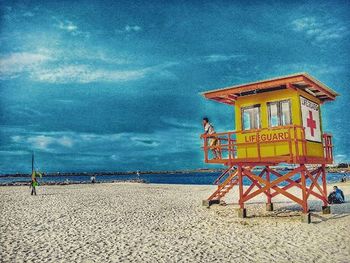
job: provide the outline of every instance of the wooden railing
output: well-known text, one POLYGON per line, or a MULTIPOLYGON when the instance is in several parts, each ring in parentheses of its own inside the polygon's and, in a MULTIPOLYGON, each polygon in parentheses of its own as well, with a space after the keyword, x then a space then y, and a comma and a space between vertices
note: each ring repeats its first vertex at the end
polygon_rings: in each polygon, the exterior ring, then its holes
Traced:
POLYGON ((332 139, 332 135, 328 134, 324 133, 326 134, 323 134, 323 138, 324 156, 327 161, 329 162, 327 163, 333 163, 333 148, 332 139))
POLYGON ((307 141, 305 138, 305 128, 297 125, 284 126, 245 131, 236 131, 222 132, 203 136, 203 148, 205 156, 205 162, 212 163, 229 163, 233 164, 239 162, 271 162, 278 163, 282 162, 293 163, 333 163, 332 142, 332 136, 328 134, 324 134, 322 138, 322 145, 319 147, 321 152, 323 144, 323 156, 309 156, 307 152, 308 148, 307 141), (267 150, 270 154, 266 154, 267 150))

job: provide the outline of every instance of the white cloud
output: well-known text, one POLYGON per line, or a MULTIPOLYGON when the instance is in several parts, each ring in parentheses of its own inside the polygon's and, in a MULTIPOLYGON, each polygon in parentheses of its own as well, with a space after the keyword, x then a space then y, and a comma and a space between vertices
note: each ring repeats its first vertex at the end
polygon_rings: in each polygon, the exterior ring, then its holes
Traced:
POLYGON ((49 69, 43 69, 34 71, 31 75, 31 79, 38 81, 50 83, 82 83, 105 82, 123 82, 137 80, 145 78, 146 76, 153 75, 159 78, 175 78, 174 74, 166 69, 178 63, 165 63, 159 65, 131 70, 112 70, 101 68, 95 68, 90 66, 84 65, 73 65, 61 66, 49 69))
POLYGON ((33 17, 34 15, 34 13, 29 11, 27 11, 23 13, 23 16, 26 17, 33 17))
POLYGON ((0 72, 1 78, 8 76, 14 77, 18 74, 32 69, 37 66, 52 59, 49 54, 41 53, 20 52, 16 53, 11 53, 4 56, 0 58, 0 72))
POLYGON ((13 141, 18 142, 24 141, 25 142, 29 144, 34 148, 42 150, 47 150, 52 146, 61 146, 71 148, 73 145, 73 141, 70 137, 66 136, 62 136, 58 137, 45 135, 33 135, 35 136, 30 136, 26 138, 20 136, 12 137, 13 141))
POLYGON ((119 161, 120 159, 117 155, 113 154, 109 157, 114 161, 119 161))
POLYGON ((67 50, 60 52, 60 55, 69 58, 69 57, 73 57, 76 59, 88 60, 117 65, 121 65, 130 64, 134 61, 133 60, 131 56, 121 55, 116 55, 106 52, 103 50, 95 49, 97 50, 89 50, 79 49, 81 50, 76 50, 69 52, 67 52, 67 50))
POLYGON ((125 31, 128 32, 134 31, 135 32, 141 31, 142 29, 140 26, 136 25, 126 25, 125 27, 125 31))
POLYGON ((304 18, 300 18, 293 21, 292 24, 294 26, 294 30, 297 31, 305 31, 310 29, 311 28, 316 28, 320 25, 317 23, 316 24, 316 19, 313 17, 310 18, 306 17, 304 18))
POLYGON ((309 38, 313 39, 315 42, 320 43, 326 41, 343 38, 344 36, 348 34, 348 28, 339 21, 335 19, 329 18, 330 19, 325 18, 321 20, 317 19, 314 17, 305 17, 303 18, 296 19, 291 23, 294 31, 303 33, 309 38))
POLYGON ((151 133, 129 132, 105 134, 87 133, 71 132, 67 131, 55 132, 28 132, 17 135, 10 136, 15 147, 20 147, 24 150, 39 150, 44 152, 59 153, 63 153, 86 152, 91 154, 96 153, 101 153, 101 148, 104 154, 111 155, 120 152, 127 156, 133 156, 136 150, 139 156, 143 156, 151 153, 154 154, 175 153, 200 148, 201 141, 198 139, 198 135, 187 129, 170 127, 164 130, 159 130, 151 133))
POLYGON ((180 120, 175 118, 169 117, 166 118, 162 117, 161 116, 160 120, 167 125, 169 125, 169 127, 174 127, 186 129, 197 129, 198 127, 199 126, 193 123, 189 123, 188 121, 184 120, 180 120))
POLYGON ((12 140, 15 142, 20 142, 22 139, 22 137, 17 135, 13 136, 12 135, 12 140))
POLYGON ((298 63, 290 63, 278 64, 273 66, 275 76, 276 75, 284 75, 299 72, 307 72, 313 75, 318 76, 324 75, 335 74, 343 71, 344 69, 345 68, 340 65, 328 65, 323 63, 321 64, 313 64, 300 62, 298 63))
POLYGON ((142 27, 141 27, 137 25, 127 25, 122 29, 116 29, 115 32, 119 34, 126 33, 137 32, 142 31, 142 27))
POLYGON ((70 21, 66 21, 64 22, 59 22, 58 27, 59 28, 66 31, 71 32, 77 31, 78 27, 70 21))
POLYGON ((57 21, 56 27, 72 35, 73 36, 83 36, 81 37, 89 38, 91 34, 89 33, 91 32, 79 30, 78 26, 74 23, 73 22, 68 20, 62 21, 55 17, 52 18, 57 21))
POLYGON ((44 69, 34 72, 31 77, 35 80, 43 82, 52 83, 81 83, 104 82, 121 82, 139 79, 145 77, 149 69, 129 70, 115 70, 95 69, 91 67, 84 65, 69 65, 50 69, 44 69))
POLYGON ((0 79, 9 79, 18 77, 25 73, 35 77, 35 79, 41 79, 37 77, 38 73, 44 74, 52 70, 59 74, 58 71, 72 71, 78 73, 82 71, 91 71, 92 69, 85 66, 70 65, 73 61, 80 60, 87 64, 94 62, 116 65, 132 64, 130 58, 124 56, 120 57, 107 54, 103 51, 96 50, 92 51, 82 50, 76 50, 73 52, 70 50, 58 50, 40 49, 28 52, 16 52, 0 55, 0 79), (59 66, 64 63, 68 64, 64 66, 59 66))
POLYGON ((167 69, 178 64, 170 62, 148 67, 137 67, 131 68, 131 61, 124 57, 119 58, 114 56, 109 56, 102 52, 97 52, 93 55, 88 52, 84 52, 76 54, 62 51, 64 50, 52 51, 45 49, 39 49, 34 52, 21 52, 5 54, 0 57, 0 79, 11 79, 19 77, 25 77, 35 81, 51 83, 82 83, 105 82, 123 82, 141 79, 151 75, 158 78, 176 79, 176 76, 167 69), (128 63, 128 70, 120 69, 120 65, 124 65, 128 63), (81 60, 82 64, 76 64, 75 60, 81 60))
POLYGON ((24 155, 29 153, 27 151, 15 150, 0 150, 0 155, 6 156, 13 155, 24 155))
POLYGON ((347 155, 342 154, 339 154, 335 155, 335 163, 347 162, 346 161, 348 160, 347 155))
POLYGON ((235 54, 231 55, 217 54, 211 54, 213 55, 205 56, 204 59, 207 62, 219 62, 228 61, 230 60, 244 57, 243 55, 239 55, 235 54))

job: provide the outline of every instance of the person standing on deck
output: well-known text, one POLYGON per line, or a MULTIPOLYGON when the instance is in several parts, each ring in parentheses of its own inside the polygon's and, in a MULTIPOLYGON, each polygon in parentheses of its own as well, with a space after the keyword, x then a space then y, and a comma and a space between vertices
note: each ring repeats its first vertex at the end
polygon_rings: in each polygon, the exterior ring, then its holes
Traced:
POLYGON ((211 149, 215 159, 218 159, 220 155, 219 150, 218 148, 217 150, 217 146, 219 142, 218 138, 215 135, 215 131, 213 125, 210 123, 208 118, 204 116, 203 120, 204 134, 201 135, 201 139, 202 138, 206 135, 211 135, 213 136, 208 136, 209 140, 209 148, 211 149))

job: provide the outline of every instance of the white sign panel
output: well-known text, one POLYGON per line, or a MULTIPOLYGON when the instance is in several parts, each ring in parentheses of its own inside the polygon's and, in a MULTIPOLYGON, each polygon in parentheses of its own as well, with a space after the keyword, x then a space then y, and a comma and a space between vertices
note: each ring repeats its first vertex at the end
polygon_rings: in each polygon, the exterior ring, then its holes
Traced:
POLYGON ((300 97, 302 116, 303 127, 305 128, 305 134, 306 140, 318 142, 322 141, 321 135, 320 118, 320 114, 319 105, 303 97, 300 97))

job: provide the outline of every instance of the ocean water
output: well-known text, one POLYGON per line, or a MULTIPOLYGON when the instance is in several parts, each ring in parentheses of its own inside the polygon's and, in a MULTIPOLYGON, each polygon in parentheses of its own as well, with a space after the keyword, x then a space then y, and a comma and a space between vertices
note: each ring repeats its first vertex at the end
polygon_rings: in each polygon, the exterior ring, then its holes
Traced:
MULTIPOLYGON (((146 181, 147 183, 162 184, 182 184, 205 185, 211 185, 221 173, 185 173, 183 174, 142 174, 138 176, 136 175, 104 175, 96 176, 96 182, 109 182, 117 180, 127 180, 140 179, 146 181)), ((41 183, 49 182, 53 183, 62 182, 90 182, 90 176, 84 175, 80 175, 78 176, 61 176, 43 177, 38 179, 41 183)), ((30 177, 0 177, 0 184, 6 183, 19 182, 30 182, 30 177)), ((327 173, 327 182, 331 183, 340 182, 340 180, 344 174, 338 173, 327 173)), ((250 179, 245 178, 243 182, 246 186, 250 184, 250 179)), ((277 177, 271 176, 271 181, 277 177)), ((286 185, 283 183, 279 185, 286 185)))

